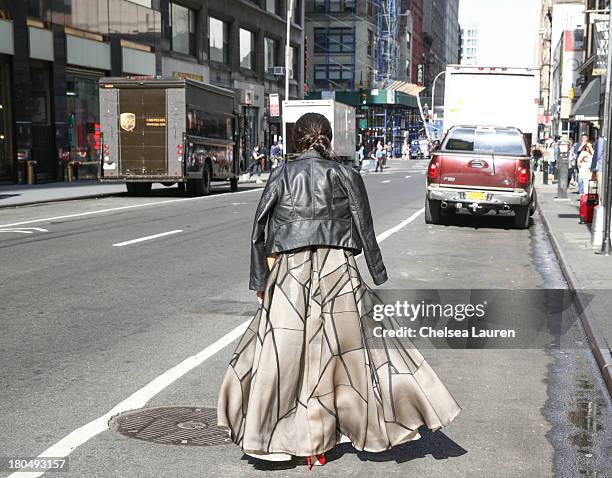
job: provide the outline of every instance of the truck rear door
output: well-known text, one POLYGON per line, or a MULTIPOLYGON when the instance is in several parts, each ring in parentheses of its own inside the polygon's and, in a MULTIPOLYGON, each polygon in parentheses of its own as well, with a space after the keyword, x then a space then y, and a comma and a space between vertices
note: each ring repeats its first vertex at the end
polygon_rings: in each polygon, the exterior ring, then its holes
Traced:
POLYGON ((137 88, 130 88, 120 88, 118 97, 119 105, 119 141, 120 159, 119 163, 120 175, 130 177, 166 176, 168 172, 167 143, 166 88, 149 88, 145 87, 137 88))

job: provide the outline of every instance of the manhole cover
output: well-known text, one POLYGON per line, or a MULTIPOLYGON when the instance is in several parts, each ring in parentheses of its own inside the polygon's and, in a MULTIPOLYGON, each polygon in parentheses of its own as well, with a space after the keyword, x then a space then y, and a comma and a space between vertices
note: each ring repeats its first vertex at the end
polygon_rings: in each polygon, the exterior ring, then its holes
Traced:
POLYGON ((228 430, 217 425, 216 409, 212 408, 162 406, 164 407, 152 407, 133 410, 117 415, 109 420, 109 429, 129 437, 161 444, 199 446, 213 446, 231 443, 228 430))

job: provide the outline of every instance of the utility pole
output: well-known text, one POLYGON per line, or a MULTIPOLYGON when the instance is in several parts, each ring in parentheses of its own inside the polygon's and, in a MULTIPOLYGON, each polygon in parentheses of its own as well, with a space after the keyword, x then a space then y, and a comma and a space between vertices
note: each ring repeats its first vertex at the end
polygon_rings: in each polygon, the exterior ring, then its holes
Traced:
MULTIPOLYGON (((604 234, 600 254, 609 256, 612 248, 611 239, 611 230, 610 215, 612 203, 612 161, 611 142, 612 134, 612 123, 609 112, 611 104, 611 99, 612 59, 612 51, 608 42, 606 81, 604 110, 604 135, 605 133, 604 142, 605 147, 602 165, 602 172, 604 187, 603 207, 604 221, 604 234)), ((608 7, 608 35, 612 30, 612 13, 608 7)))

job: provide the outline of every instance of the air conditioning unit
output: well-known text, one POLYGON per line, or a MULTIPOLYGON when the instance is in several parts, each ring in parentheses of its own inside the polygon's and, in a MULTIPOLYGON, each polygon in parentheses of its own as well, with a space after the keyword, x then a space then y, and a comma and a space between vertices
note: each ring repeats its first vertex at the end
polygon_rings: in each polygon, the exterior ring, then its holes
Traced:
POLYGON ((270 73, 276 76, 284 76, 285 74, 285 68, 281 66, 273 66, 275 67, 270 67, 269 70, 271 70, 270 73))

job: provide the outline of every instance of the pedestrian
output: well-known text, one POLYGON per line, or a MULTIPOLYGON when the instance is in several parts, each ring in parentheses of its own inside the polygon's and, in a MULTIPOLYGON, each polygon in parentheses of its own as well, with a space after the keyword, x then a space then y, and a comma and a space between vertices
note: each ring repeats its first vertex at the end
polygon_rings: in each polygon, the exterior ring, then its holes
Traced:
POLYGON ((257 178, 256 183, 262 183, 261 177, 262 163, 262 158, 264 157, 260 152, 259 146, 255 145, 252 152, 251 159, 251 163, 248 169, 248 178, 251 178, 253 174, 257 174, 257 178))
POLYGON ((268 169, 268 151, 266 147, 263 142, 261 143, 260 144, 260 153, 261 157, 260 159, 261 171, 264 171, 268 169))
POLYGON ((375 172, 379 172, 377 171, 383 172, 383 165, 384 159, 386 155, 385 149, 380 141, 378 141, 375 152, 375 159, 376 163, 375 172))
POLYGON ((309 464, 325 464, 325 454, 342 442, 350 442, 355 449, 370 452, 384 452, 395 446, 418 439, 420 426, 436 430, 451 423, 461 409, 432 368, 409 340, 399 340, 384 334, 373 343, 371 324, 393 330, 398 324, 387 316, 374 316, 373 311, 385 304, 362 279, 355 257, 363 250, 374 284, 379 285, 387 281, 387 273, 376 238, 365 185, 360 173, 333 160, 331 125, 323 115, 308 112, 295 122, 293 140, 299 156, 273 171, 265 187, 256 212, 251 240, 251 268, 249 288, 255 291, 260 305, 249 326, 240 339, 223 379, 217 405, 218 426, 229 427, 229 437, 248 455, 265 460, 282 461, 300 457, 309 464))
POLYGON ((588 191, 589 183, 592 175, 591 170, 591 165, 594 151, 592 145, 589 140, 589 136, 586 134, 582 134, 581 141, 578 151, 577 163, 578 169, 578 194, 583 194, 588 191))
POLYGON ((365 159, 366 153, 365 146, 362 142, 356 152, 355 161, 355 168, 360 171, 362 167, 363 161, 365 159))
POLYGON ((271 160, 272 164, 272 168, 276 168, 278 165, 282 164, 282 150, 278 143, 278 141, 274 141, 272 146, 270 150, 271 160))
POLYGON ((407 160, 411 159, 410 158, 410 148, 409 144, 407 140, 406 139, 403 143, 402 148, 402 159, 407 160))
POLYGON ((383 162, 383 166, 386 167, 387 160, 393 158, 393 146, 390 140, 385 146, 385 154, 383 162))

